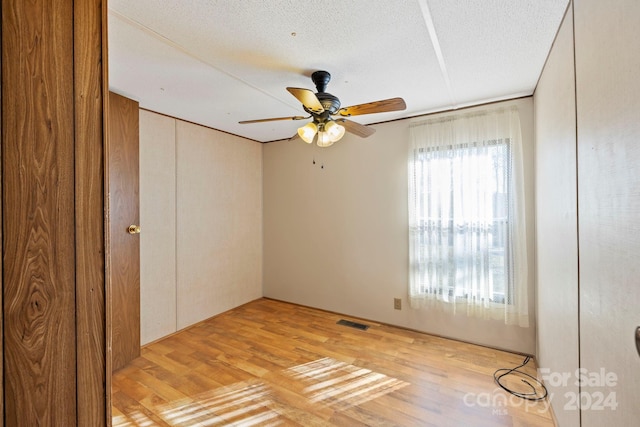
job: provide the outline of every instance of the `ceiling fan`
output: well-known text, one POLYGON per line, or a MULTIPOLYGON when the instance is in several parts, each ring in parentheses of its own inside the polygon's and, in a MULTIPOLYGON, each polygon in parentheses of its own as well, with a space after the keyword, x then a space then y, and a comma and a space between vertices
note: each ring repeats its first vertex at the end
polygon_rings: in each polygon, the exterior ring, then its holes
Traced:
POLYGON ((340 100, 333 95, 324 91, 332 76, 326 71, 316 71, 310 76, 317 89, 317 94, 310 89, 287 87, 286 89, 301 102, 304 110, 311 115, 307 116, 283 117, 241 121, 240 124, 256 123, 283 120, 301 120, 313 118, 313 121, 306 124, 298 129, 298 136, 306 142, 311 143, 316 139, 318 146, 327 147, 344 137, 345 130, 361 137, 367 137, 373 134, 375 130, 359 123, 347 119, 346 117, 383 112, 400 111, 406 109, 405 101, 399 97, 350 106, 341 108, 340 100))

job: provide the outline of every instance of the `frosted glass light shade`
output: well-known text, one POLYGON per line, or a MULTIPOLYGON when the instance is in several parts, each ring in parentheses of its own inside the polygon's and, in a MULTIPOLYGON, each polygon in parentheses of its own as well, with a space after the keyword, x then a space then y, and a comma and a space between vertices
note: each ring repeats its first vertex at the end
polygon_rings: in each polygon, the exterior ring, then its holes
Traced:
POLYGON ((312 122, 310 122, 304 126, 300 127, 297 132, 301 139, 307 143, 311 144, 315 135, 316 134, 318 129, 316 125, 312 122))
POLYGON ((333 143, 339 140, 344 136, 345 132, 345 128, 341 125, 340 125, 333 121, 329 121, 324 125, 324 130, 329 136, 329 137, 333 143))
POLYGON ((317 145, 320 147, 327 147, 331 146, 334 142, 331 138, 330 135, 326 132, 319 132, 318 134, 317 145))

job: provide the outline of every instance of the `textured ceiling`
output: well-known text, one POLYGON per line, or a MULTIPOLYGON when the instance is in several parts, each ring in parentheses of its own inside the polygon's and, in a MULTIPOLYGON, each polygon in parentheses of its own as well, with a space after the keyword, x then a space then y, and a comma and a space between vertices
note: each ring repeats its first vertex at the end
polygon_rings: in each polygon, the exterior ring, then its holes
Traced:
POLYGON ((316 89, 308 76, 315 70, 328 70, 333 77, 326 90, 341 99, 342 106, 346 106, 395 97, 405 98, 406 111, 358 116, 353 119, 362 125, 532 94, 569 0, 317 0, 312 2, 296 0, 109 0, 109 82, 111 90, 139 101, 141 107, 259 141, 270 141, 292 137, 303 121, 283 121, 240 125, 237 121, 305 114, 299 102, 284 89, 289 86, 316 89))

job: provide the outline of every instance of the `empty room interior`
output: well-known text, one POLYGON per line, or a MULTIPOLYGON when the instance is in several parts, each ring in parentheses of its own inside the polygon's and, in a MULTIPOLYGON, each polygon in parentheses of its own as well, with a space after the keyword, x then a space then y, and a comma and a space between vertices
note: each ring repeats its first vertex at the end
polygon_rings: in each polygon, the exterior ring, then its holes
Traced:
MULTIPOLYGON (((58 128, 44 119, 41 133, 22 131, 36 114, 20 103, 20 69, 38 75, 42 70, 17 52, 38 55, 40 47, 20 48, 11 32, 30 11, 18 1, 3 2, 2 92, 3 344, 2 425, 84 425, 90 418, 114 426, 604 426, 633 426, 640 417, 640 271, 637 257, 640 252, 640 5, 637 0, 342 1, 116 0, 95 3, 102 26, 102 95, 104 148, 98 158, 98 214, 105 212, 95 251, 82 244, 82 150, 72 154, 75 198, 58 200, 50 206, 74 205, 74 275, 32 272, 48 259, 37 204, 49 197, 37 178, 27 179, 30 163, 52 187, 66 185, 59 165, 46 174, 49 151, 34 142, 34 162, 15 141, 50 137, 58 128), (97 254, 100 279, 89 287, 103 294, 94 311, 101 326, 84 335, 81 253, 97 254), (82 338, 98 342, 95 363, 83 361, 82 338), (73 286, 66 308, 55 308, 66 276, 73 286), (86 371, 95 373, 94 394, 84 394, 86 371), (37 335, 38 327, 61 336, 57 344, 37 335), (24 248, 13 231, 23 227, 24 248)), ((82 85, 75 83, 75 141, 78 147, 82 85)), ((82 35, 73 34, 74 58, 79 56, 82 35)), ((53 246, 51 259, 65 254, 64 246, 53 246)), ((45 99, 58 89, 44 89, 33 97, 45 99)), ((77 66, 71 75, 76 83, 83 70, 77 66)))

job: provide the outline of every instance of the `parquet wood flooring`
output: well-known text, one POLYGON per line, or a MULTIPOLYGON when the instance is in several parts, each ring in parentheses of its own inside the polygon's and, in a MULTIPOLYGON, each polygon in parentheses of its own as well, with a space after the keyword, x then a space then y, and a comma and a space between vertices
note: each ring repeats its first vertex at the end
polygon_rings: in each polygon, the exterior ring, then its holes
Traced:
MULTIPOLYGON (((112 384, 113 426, 465 426, 482 427, 505 426, 554 426, 546 401, 528 402, 509 395, 494 383, 493 374, 496 369, 516 366, 523 362, 523 356, 433 336, 268 299, 260 299, 207 320, 143 348, 141 356, 113 375, 112 384), (370 325, 366 332, 336 324, 341 318, 370 325)), ((535 376, 535 367, 531 361, 523 370, 535 376)))

